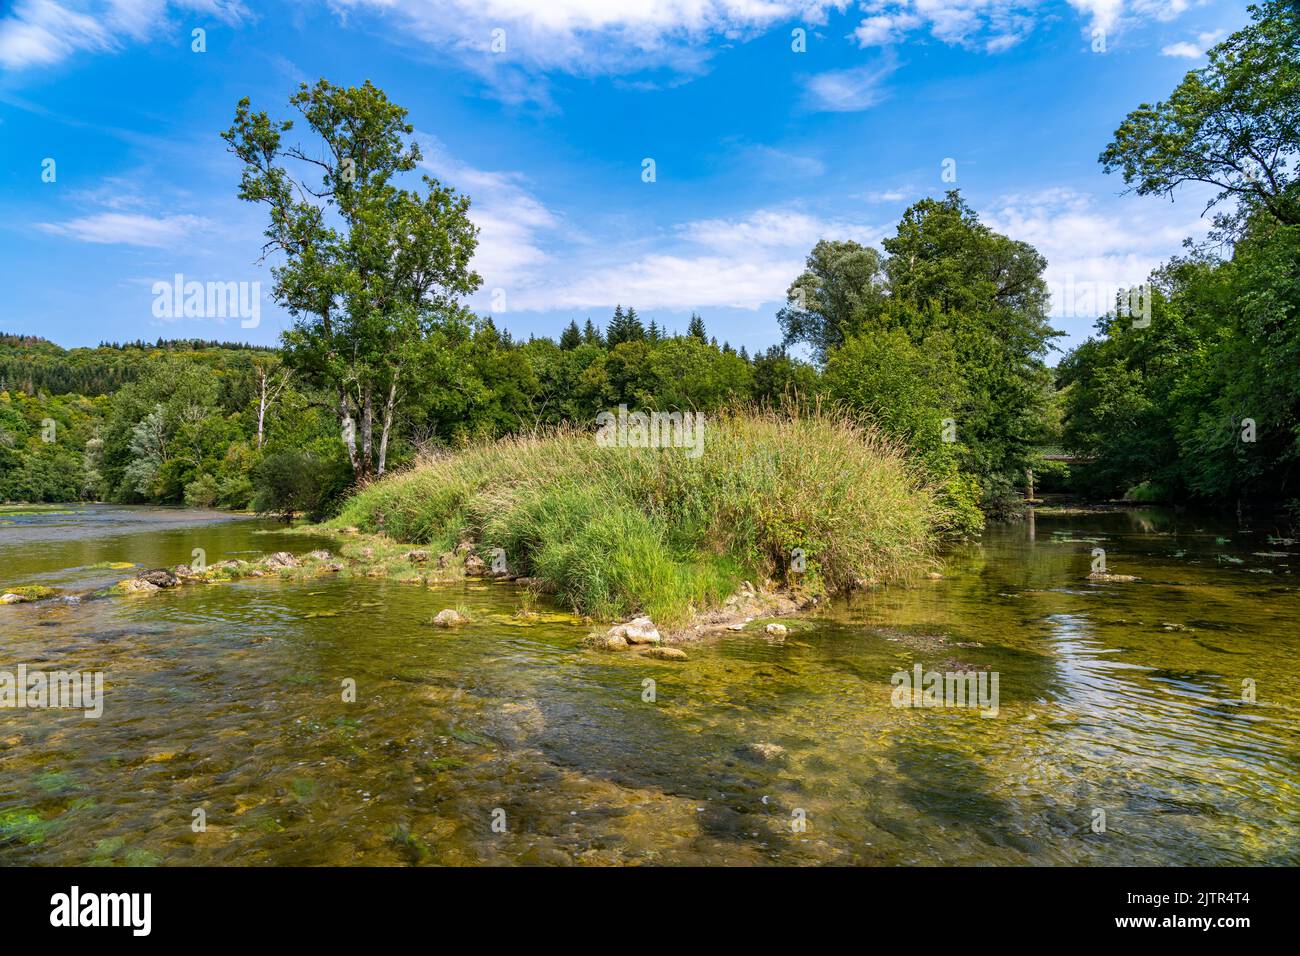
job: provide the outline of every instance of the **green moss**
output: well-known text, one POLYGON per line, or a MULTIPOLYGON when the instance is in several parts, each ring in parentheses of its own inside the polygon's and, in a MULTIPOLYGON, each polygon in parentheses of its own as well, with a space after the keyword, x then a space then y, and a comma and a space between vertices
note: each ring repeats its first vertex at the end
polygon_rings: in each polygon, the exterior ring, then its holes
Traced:
POLYGON ((0 588, 0 593, 7 593, 17 595, 21 603, 43 600, 55 596, 59 593, 55 588, 37 585, 28 585, 5 588, 0 588))
POLYGON ((15 842, 31 846, 42 844, 54 826, 54 822, 42 818, 36 811, 28 809, 19 809, 0 812, 0 845, 15 842))

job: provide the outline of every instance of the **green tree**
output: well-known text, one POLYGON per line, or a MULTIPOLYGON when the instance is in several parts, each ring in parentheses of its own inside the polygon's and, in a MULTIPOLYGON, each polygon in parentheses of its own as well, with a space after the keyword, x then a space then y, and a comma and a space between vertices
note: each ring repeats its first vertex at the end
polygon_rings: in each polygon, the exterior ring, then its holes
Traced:
POLYGON ((687 334, 702 341, 707 341, 708 337, 703 319, 696 313, 692 312, 688 326, 688 330, 687 334))
POLYGON ((247 97, 238 103, 234 124, 221 135, 244 165, 239 197, 268 205, 269 216, 264 253, 276 253, 274 296, 296 319, 284 338, 286 364, 335 395, 337 420, 355 477, 384 473, 389 442, 418 360, 440 324, 467 321, 460 299, 474 291, 482 280, 468 267, 478 235, 467 214, 470 201, 431 177, 423 177, 425 192, 398 188, 394 178, 414 170, 422 157, 406 112, 370 83, 344 89, 321 79, 313 88, 303 84, 290 101, 319 141, 315 147, 283 143, 294 121, 274 121, 264 112, 254 112, 247 97))
POLYGON ((567 351, 577 348, 582 343, 583 339, 582 334, 575 320, 571 321, 567 327, 563 330, 559 340, 559 347, 567 351))
POLYGON ((607 345, 611 348, 625 342, 643 341, 646 337, 646 332, 634 309, 630 307, 625 314, 620 304, 616 308, 605 335, 607 345))
POLYGON ((1292 1, 1271 0, 1249 7, 1253 23, 1208 50, 1208 66, 1188 73, 1166 101, 1141 105, 1127 116, 1100 157, 1106 172, 1118 171, 1139 194, 1171 194, 1177 186, 1190 182, 1207 183, 1220 189, 1207 208, 1231 197, 1241 213, 1261 206, 1283 224, 1300 224, 1295 164, 1300 135, 1300 11, 1292 1))
POLYGON ((870 317, 878 313, 886 295, 882 257, 876 250, 851 241, 820 240, 806 259, 806 270, 792 282, 787 292, 788 305, 778 312, 778 320, 783 331, 786 346, 802 341, 810 346, 816 360, 820 363, 852 333, 861 329, 870 317))

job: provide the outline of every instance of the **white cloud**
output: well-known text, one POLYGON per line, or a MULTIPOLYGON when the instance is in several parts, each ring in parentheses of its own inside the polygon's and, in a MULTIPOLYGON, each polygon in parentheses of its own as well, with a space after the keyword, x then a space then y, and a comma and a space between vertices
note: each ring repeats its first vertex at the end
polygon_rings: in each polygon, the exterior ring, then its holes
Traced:
POLYGON ((1012 47, 1026 36, 1033 27, 1033 15, 1040 0, 869 0, 860 5, 868 15, 851 34, 861 48, 899 43, 918 30, 927 29, 933 37, 946 43, 981 48, 993 54, 1012 47))
POLYGON ((549 260, 545 250, 561 222, 527 187, 527 179, 519 173, 489 171, 476 168, 453 157, 436 137, 417 132, 424 158, 421 165, 432 175, 471 197, 470 219, 481 229, 473 265, 483 279, 485 288, 513 288, 530 284, 549 260))
POLYGON ((900 190, 879 190, 856 194, 849 197, 870 203, 894 203, 903 201, 913 194, 900 190))
POLYGON ((117 50, 124 40, 142 41, 169 28, 167 14, 170 7, 201 13, 234 25, 248 17, 248 11, 239 0, 139 0, 103 0, 65 5, 53 0, 19 0, 11 12, 0 21, 0 66, 13 70, 53 65, 80 51, 95 52, 117 50))
POLYGON ((575 256, 557 257, 545 281, 520 291, 513 299, 515 309, 542 310, 611 307, 617 302, 634 303, 638 309, 680 310, 719 307, 755 310, 783 301, 789 282, 802 271, 805 257, 816 242, 823 238, 851 238, 866 243, 877 243, 884 230, 859 223, 825 219, 794 209, 761 209, 739 218, 700 219, 678 225, 628 255, 594 261, 588 249, 575 256))
POLYGON ((46 232, 97 244, 118 244, 169 249, 174 249, 185 242, 195 233, 210 230, 212 222, 201 217, 182 215, 157 217, 141 214, 113 212, 105 212, 56 223, 40 223, 37 227, 46 232))
POLYGON ((1170 44, 1162 48, 1161 54, 1165 56, 1188 58, 1199 58, 1205 55, 1206 51, 1222 36, 1222 31, 1198 34, 1196 42, 1186 41, 1170 44))
POLYGON ((863 19, 853 34, 860 47, 876 46, 896 42, 901 38, 902 34, 920 25, 922 21, 917 17, 904 11, 894 15, 877 15, 863 19))
MULTIPOLYGON (((1042 0, 865 0, 859 6, 867 15, 850 36, 863 48, 896 44, 923 30, 942 42, 998 54, 1020 43, 1032 30, 1044 4, 1042 0)), ((1126 22, 1146 19, 1171 20, 1188 8, 1190 0, 1068 0, 1070 6, 1087 19, 1089 30, 1100 29, 1110 34, 1119 31, 1126 22)))
POLYGON ((1114 33, 1122 29, 1126 20, 1154 19, 1165 22, 1174 19, 1190 8, 1190 0, 1068 0, 1071 6, 1089 17, 1088 29, 1114 33))
POLYGON ((981 219, 992 228, 1015 239, 1030 243, 1047 259, 1046 278, 1054 293, 1053 315, 1089 318, 1111 307, 1105 296, 1093 291, 1138 285, 1149 277, 1151 271, 1177 253, 1186 237, 1204 238, 1209 224, 1195 213, 1201 208, 1193 195, 1175 205, 1129 197, 1100 201, 1094 196, 1059 187, 1031 194, 1004 196, 981 211, 981 219), (1083 316, 1084 302, 1096 304, 1096 311, 1083 316), (1062 301, 1068 292, 1074 294, 1075 302, 1062 301))
POLYGON ((455 57, 461 66, 485 78, 500 98, 509 102, 545 100, 546 91, 534 78, 553 71, 584 76, 621 75, 662 69, 686 75, 701 72, 711 53, 710 40, 734 41, 751 38, 778 23, 825 24, 829 10, 845 11, 851 0, 545 0, 330 0, 334 9, 354 23, 365 17, 381 20, 385 33, 413 39, 455 57))
POLYGON ((805 103, 811 110, 830 112, 848 112, 866 109, 882 101, 887 95, 882 84, 898 67, 891 57, 877 64, 825 72, 807 77, 804 82, 805 90, 805 103))

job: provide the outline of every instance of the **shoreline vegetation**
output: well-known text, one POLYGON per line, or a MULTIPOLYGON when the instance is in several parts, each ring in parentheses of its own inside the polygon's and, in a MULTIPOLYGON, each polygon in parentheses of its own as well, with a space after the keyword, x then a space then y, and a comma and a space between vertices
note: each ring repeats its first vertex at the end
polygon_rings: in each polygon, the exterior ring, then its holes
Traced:
POLYGON ((936 548, 950 517, 938 492, 900 447, 845 415, 827 411, 798 413, 767 410, 726 413, 709 419, 701 456, 686 448, 601 447, 592 433, 568 427, 481 443, 451 454, 432 456, 363 489, 329 522, 297 528, 298 533, 334 537, 338 554, 318 550, 300 557, 281 552, 257 562, 219 561, 200 571, 188 566, 144 571, 107 589, 109 593, 143 593, 182 585, 272 575, 288 579, 326 574, 360 575, 436 587, 470 577, 516 582, 534 592, 551 594, 560 606, 593 623, 634 622, 594 640, 599 647, 644 643, 675 642, 816 604, 833 594, 936 574, 936 548))
POLYGON ((591 434, 569 428, 482 444, 451 455, 431 457, 358 493, 324 529, 353 528, 444 552, 463 552, 471 541, 489 573, 518 575, 553 593, 562 606, 594 619, 612 621, 643 614, 672 629, 726 607, 750 581, 749 591, 784 594, 804 605, 838 592, 906 579, 933 568, 935 545, 949 517, 935 489, 899 447, 844 416, 824 411, 801 413, 766 411, 727 412, 710 420, 702 456, 677 448, 600 447, 591 434))

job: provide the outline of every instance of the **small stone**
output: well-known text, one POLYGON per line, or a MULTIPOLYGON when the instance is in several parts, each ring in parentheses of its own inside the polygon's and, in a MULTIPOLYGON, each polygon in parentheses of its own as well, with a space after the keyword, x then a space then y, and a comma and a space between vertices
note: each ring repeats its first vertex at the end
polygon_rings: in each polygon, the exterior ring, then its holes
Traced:
POLYGON ((770 636, 784 638, 788 633, 788 629, 785 625, 777 623, 768 623, 765 628, 765 633, 770 636))
POLYGON ((331 552, 327 550, 322 549, 312 551, 306 556, 309 558, 318 561, 327 561, 331 560, 332 556, 331 552))
POLYGON ((627 649, 629 645, 625 638, 620 634, 607 633, 590 635, 583 641, 587 646, 602 650, 614 651, 627 649))
POLYGON ((932 571, 927 573, 926 577, 931 580, 941 580, 944 576, 940 573, 936 571, 932 571))
POLYGON ((406 555, 407 560, 414 564, 422 564, 427 562, 429 558, 429 551, 422 549, 415 549, 408 552, 406 555))
POLYGON ((472 553, 477 546, 475 542, 468 540, 462 540, 457 545, 455 551, 457 555, 463 555, 472 553))
POLYGON ((688 659, 687 655, 683 650, 674 647, 652 646, 646 651, 644 656, 663 660, 684 661, 688 659))
POLYGON ((485 562, 476 555, 471 554, 465 559, 464 566, 464 573, 468 576, 484 576, 487 572, 488 568, 485 562))
POLYGON ((273 554, 262 560, 262 564, 268 568, 274 569, 295 568, 299 566, 299 561, 295 556, 288 552, 281 551, 273 554))
POLYGON ((21 603, 23 603, 26 599, 19 595, 11 592, 0 595, 0 604, 7 605, 21 603))
POLYGON ((444 609, 437 614, 433 619, 433 625, 443 627, 453 627, 462 625, 467 623, 467 619, 457 611, 453 609, 444 609))
POLYGON ((786 752, 784 747, 772 743, 762 742, 755 742, 743 746, 740 751, 743 756, 765 762, 775 761, 785 756, 786 752))
POLYGON ((444 569, 449 566, 456 556, 454 552, 449 551, 439 554, 437 561, 437 567, 440 569, 444 569))

